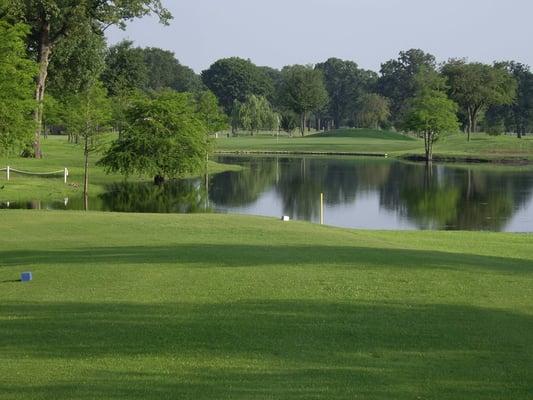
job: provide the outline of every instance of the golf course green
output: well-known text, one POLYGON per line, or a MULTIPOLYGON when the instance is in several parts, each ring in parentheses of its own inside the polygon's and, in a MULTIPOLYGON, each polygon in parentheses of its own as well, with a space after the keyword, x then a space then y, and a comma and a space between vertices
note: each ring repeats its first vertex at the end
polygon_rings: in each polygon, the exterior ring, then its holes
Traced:
POLYGON ((11 211, 0 211, 2 238, 0 242, 0 399, 407 399, 530 399, 533 392, 533 235, 509 234, 473 232, 403 232, 357 231, 263 218, 222 215, 170 215, 11 211), (33 282, 18 282, 20 272, 32 271, 33 282))
MULTIPOLYGON (((221 153, 297 153, 304 154, 309 153, 371 155, 381 156, 386 154, 390 157, 406 158, 423 156, 424 152, 424 143, 421 139, 395 132, 366 129, 341 129, 339 130, 312 134, 304 137, 298 136, 288 137, 284 135, 279 137, 274 133, 252 136, 244 136, 225 138, 221 138, 216 141, 216 150, 221 153)), ((469 143, 464 134, 454 134, 445 136, 435 143, 434 150, 434 157, 436 161, 444 161, 509 162, 533 162, 533 137, 525 137, 518 139, 513 136, 492 136, 481 133, 473 134, 469 143)))

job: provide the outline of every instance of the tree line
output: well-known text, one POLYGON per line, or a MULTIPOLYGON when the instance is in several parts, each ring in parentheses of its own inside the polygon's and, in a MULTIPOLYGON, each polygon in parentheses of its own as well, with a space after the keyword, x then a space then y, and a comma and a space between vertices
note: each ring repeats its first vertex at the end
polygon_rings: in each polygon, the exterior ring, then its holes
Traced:
POLYGON ((493 134, 512 132, 520 137, 533 130, 533 74, 528 66, 514 61, 486 64, 457 59, 438 64, 434 56, 419 49, 403 50, 397 58, 383 63, 379 73, 361 68, 353 61, 331 58, 315 65, 292 65, 278 69, 256 65, 249 60, 235 57, 221 59, 199 74, 181 64, 172 52, 157 48, 138 48, 129 40, 108 47, 103 33, 110 24, 122 27, 132 19, 155 13, 165 25, 172 17, 159 0, 89 1, 59 0, 0 0, 0 151, 41 158, 41 137, 49 131, 65 130, 73 142, 83 144, 86 156, 98 147, 98 134, 109 127, 118 132, 118 138, 102 161, 106 168, 128 174, 143 170, 152 172, 156 178, 198 168, 200 154, 208 154, 210 146, 204 136, 231 126, 233 134, 244 129, 252 134, 261 130, 294 132, 297 128, 303 136, 308 129, 327 130, 348 126, 397 130, 416 133, 425 139, 427 160, 431 160, 432 145, 442 133, 463 129, 468 140, 473 133, 481 130, 493 134), (179 148, 185 165, 163 168, 157 160, 133 156, 126 157, 126 151, 146 149, 147 132, 162 139, 159 144, 165 148, 153 152, 168 161, 179 148), (172 133, 174 139, 165 141, 164 131, 172 133), (182 117, 174 121, 175 113, 182 117))

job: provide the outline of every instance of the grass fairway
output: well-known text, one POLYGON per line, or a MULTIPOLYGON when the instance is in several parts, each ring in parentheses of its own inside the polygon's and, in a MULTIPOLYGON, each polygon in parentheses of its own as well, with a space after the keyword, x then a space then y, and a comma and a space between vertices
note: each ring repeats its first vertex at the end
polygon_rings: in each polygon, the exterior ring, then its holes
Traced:
MULTIPOLYGON (((274 136, 258 136, 252 137, 222 138, 217 140, 217 151, 222 152, 314 152, 337 153, 361 153, 381 155, 386 154, 393 157, 402 157, 424 154, 424 144, 422 140, 417 139, 394 132, 363 129, 343 129, 335 131, 328 132, 302 137, 289 138, 284 136, 278 139, 274 136)), ((434 155, 436 159, 455 160, 460 161, 469 160, 488 161, 533 162, 533 135, 520 139, 508 136, 491 136, 484 134, 472 134, 472 140, 468 143, 465 134, 456 134, 444 137, 434 145, 434 155)))
POLYGON ((524 234, 350 231, 296 222, 284 223, 272 219, 217 215, 157 215, 1 211, 2 237, 0 241, 0 399, 387 399, 531 399, 533 388, 533 236, 524 234), (21 271, 34 273, 33 283, 14 282, 21 271))
POLYGON ((277 151, 298 152, 319 152, 342 153, 363 153, 380 155, 386 153, 408 151, 414 151, 424 145, 420 141, 397 133, 391 132, 357 129, 346 129, 330 132, 310 135, 302 137, 296 136, 290 138, 286 136, 277 137, 273 135, 269 135, 228 138, 221 138, 216 141, 217 151, 228 151, 233 152, 246 151, 273 152, 277 151))

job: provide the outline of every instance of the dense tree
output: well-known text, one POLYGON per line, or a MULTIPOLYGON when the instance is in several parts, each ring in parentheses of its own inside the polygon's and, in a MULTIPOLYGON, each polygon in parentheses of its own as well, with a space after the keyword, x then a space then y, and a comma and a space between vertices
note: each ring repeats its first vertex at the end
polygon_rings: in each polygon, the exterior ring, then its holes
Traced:
POLYGON ((177 74, 177 68, 179 64, 173 52, 158 48, 150 47, 140 51, 143 53, 143 61, 146 67, 147 75, 146 89, 154 90, 157 91, 162 89, 173 88, 177 74))
POLYGON ((34 108, 33 92, 33 78, 36 68, 35 64, 26 58, 25 45, 25 38, 28 32, 27 27, 20 24, 12 25, 0 19, 0 142, 0 154, 18 152, 31 140, 33 124, 31 113, 34 108))
POLYGON ((160 49, 160 48, 149 47, 142 50, 147 71, 147 76, 146 89, 158 91, 159 90, 167 88, 173 89, 179 92, 194 92, 202 89, 202 83, 200 78, 191 68, 181 65, 175 56, 173 52, 160 49))
POLYGON ((250 132, 252 136, 256 132, 260 130, 268 130, 273 131, 278 129, 279 125, 279 117, 272 109, 271 105, 265 97, 252 95, 246 99, 244 103, 240 104, 238 116, 239 115, 239 126, 250 132))
POLYGON ((100 162, 108 171, 118 172, 127 176, 135 173, 153 175, 155 183, 163 183, 166 178, 171 178, 198 171, 205 163, 205 157, 208 145, 206 139, 208 127, 197 110, 197 106, 192 95, 167 91, 151 99, 139 99, 127 110, 127 127, 106 153, 100 162))
POLYGON ((377 74, 359 69, 356 63, 351 61, 345 61, 335 58, 331 58, 323 63, 317 64, 315 68, 323 72, 325 84, 329 97, 329 114, 333 119, 335 128, 340 128, 342 121, 351 117, 358 105, 361 97, 370 90, 377 80, 377 74))
POLYGON ((423 136, 425 145, 425 159, 428 163, 432 161, 433 155, 433 145, 443 133, 453 132, 458 130, 457 110, 457 104, 449 99, 444 89, 444 83, 434 72, 422 70, 415 78, 416 85, 418 88, 417 94, 409 102, 409 107, 405 115, 404 127, 408 130, 413 131, 423 136))
POLYGON ((195 98, 197 111, 206 126, 208 134, 210 134, 224 130, 228 127, 228 118, 224 113, 220 106, 217 97, 210 91, 195 92, 195 98))
POLYGON ((286 67, 282 70, 283 78, 282 90, 281 92, 282 100, 286 107, 300 115, 300 131, 303 137, 305 131, 305 124, 307 113, 318 110, 328 103, 328 95, 325 86, 322 72, 310 66, 296 65, 286 67))
POLYGON ((387 121, 390 115, 390 103, 388 99, 376 93, 368 93, 361 96, 355 115, 355 119, 358 127, 373 128, 377 129, 384 123, 387 121))
POLYGON ((384 96, 390 99, 391 116, 391 120, 394 125, 400 124, 403 118, 402 114, 407 106, 408 100, 416 94, 416 90, 415 76, 423 69, 435 70, 436 64, 435 57, 419 49, 412 49, 400 52, 398 59, 388 61, 381 65, 380 76, 377 84, 379 93, 384 96))
POLYGON ((124 41, 109 48, 106 57, 106 67, 103 77, 104 83, 113 96, 122 95, 133 90, 156 91, 171 89, 181 92, 196 92, 204 89, 200 77, 190 68, 180 64, 173 52, 153 47, 146 48, 134 47, 132 41, 124 41))
POLYGON ((292 135, 292 133, 299 125, 299 116, 295 113, 289 110, 285 110, 281 112, 280 117, 280 128, 284 131, 290 135, 288 136, 292 135))
POLYGON ((101 33, 95 33, 88 25, 82 25, 77 28, 76 34, 67 36, 54 47, 54 54, 50 61, 49 70, 49 77, 47 85, 48 91, 55 99, 60 100, 64 97, 69 96, 83 90, 92 84, 93 80, 98 79, 104 68, 105 62, 105 57, 107 49, 105 39, 101 33))
POLYGON ((147 87, 148 83, 148 68, 145 62, 144 54, 142 49, 137 47, 133 47, 133 42, 129 41, 123 41, 110 47, 105 58, 106 67, 102 75, 102 79, 110 95, 115 96, 120 96, 147 87))
POLYGON ((495 106, 491 106, 487 111, 486 118, 492 128, 496 127, 496 131, 502 132, 505 130, 516 133, 518 138, 521 138, 525 133, 533 128, 533 74, 528 66, 513 61, 509 62, 496 63, 496 67, 505 69, 514 77, 517 84, 516 100, 511 104, 495 106))
POLYGON ((257 95, 269 97, 273 94, 273 84, 264 69, 258 67, 250 61, 235 57, 223 59, 217 61, 201 74, 203 82, 217 97, 228 115, 231 114, 235 101, 244 102, 249 95, 257 95))
POLYGON ((505 69, 480 63, 468 63, 464 60, 451 60, 443 66, 442 73, 448 78, 449 92, 451 98, 457 102, 461 108, 467 119, 466 126, 469 141, 471 133, 476 131, 478 120, 481 114, 490 106, 510 104, 513 102, 516 95, 516 82, 510 73, 505 69))
POLYGON ((283 106, 280 102, 280 93, 282 85, 282 75, 280 70, 266 66, 260 66, 259 69, 266 75, 272 86, 272 91, 266 94, 267 99, 276 111, 280 109, 283 106))
POLYGON ((43 105, 48 73, 49 63, 55 47, 66 37, 71 36, 79 31, 80 26, 89 26, 97 32, 101 32, 110 25, 117 25, 124 28, 126 21, 152 13, 159 15, 162 22, 168 21, 171 17, 167 10, 163 7, 160 0, 126 0, 120 1, 106 0, 96 1, 82 0, 11 0, 9 4, 9 14, 20 21, 29 24, 31 31, 29 48, 34 52, 39 68, 36 78, 35 96, 37 103, 35 114, 36 129, 33 146, 35 157, 41 158, 40 138, 42 129, 43 105))

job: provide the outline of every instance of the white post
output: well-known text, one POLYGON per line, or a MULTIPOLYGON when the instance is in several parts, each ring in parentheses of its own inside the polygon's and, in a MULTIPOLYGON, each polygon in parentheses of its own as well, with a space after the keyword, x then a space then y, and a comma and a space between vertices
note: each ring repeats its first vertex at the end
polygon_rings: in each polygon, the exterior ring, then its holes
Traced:
POLYGON ((7 166, 6 170, 7 180, 8 182, 10 179, 10 166, 7 166))
POLYGON ((68 170, 67 168, 64 168, 64 183, 67 184, 68 170))

